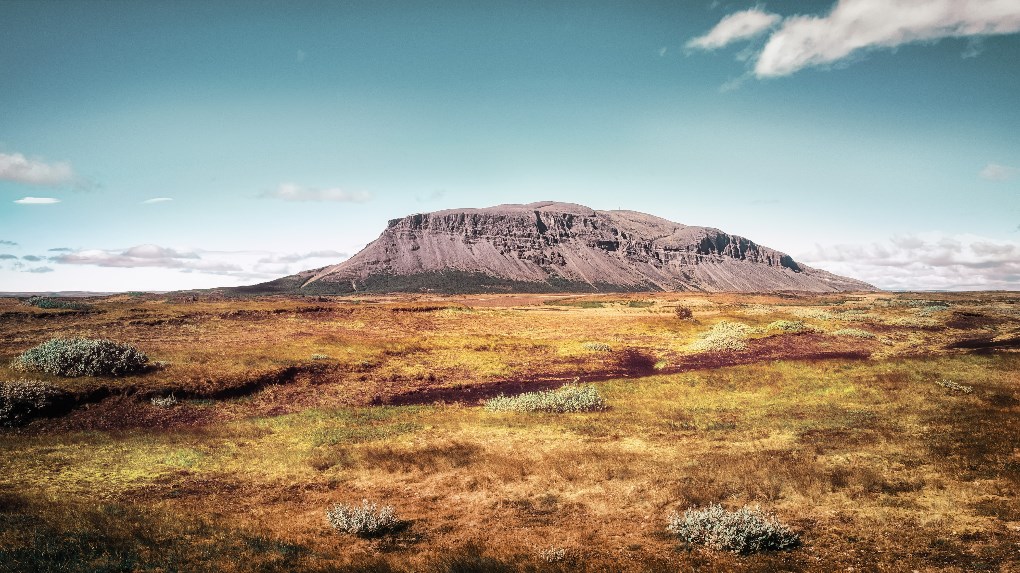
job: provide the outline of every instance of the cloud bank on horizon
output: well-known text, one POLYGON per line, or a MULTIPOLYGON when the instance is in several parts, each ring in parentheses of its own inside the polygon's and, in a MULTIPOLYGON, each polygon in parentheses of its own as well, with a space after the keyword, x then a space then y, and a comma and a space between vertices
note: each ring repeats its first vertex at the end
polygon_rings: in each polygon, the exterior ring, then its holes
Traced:
POLYGON ((980 37, 1020 32, 1020 3, 1015 0, 839 0, 830 12, 823 16, 782 16, 754 8, 726 16, 709 32, 688 42, 687 49, 713 50, 756 37, 775 27, 753 61, 752 73, 760 79, 787 76, 806 68, 837 64, 869 50, 888 49, 911 43, 936 41, 946 38, 980 37))
POLYGON ((995 240, 976 235, 947 235, 939 233, 920 233, 892 237, 887 240, 865 244, 816 245, 813 250, 799 255, 798 260, 837 273, 845 273, 884 289, 893 290, 1013 290, 1020 279, 1020 242, 995 240))

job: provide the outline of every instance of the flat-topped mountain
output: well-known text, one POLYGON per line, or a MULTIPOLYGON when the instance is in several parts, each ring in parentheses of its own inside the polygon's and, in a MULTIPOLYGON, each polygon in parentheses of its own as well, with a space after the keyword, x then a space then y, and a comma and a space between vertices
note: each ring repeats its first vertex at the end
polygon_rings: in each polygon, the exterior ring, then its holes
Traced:
POLYGON ((357 292, 499 292, 747 291, 803 291, 820 292, 877 290, 872 285, 799 264, 786 254, 714 228, 689 226, 639 212, 623 210, 599 211, 571 203, 541 202, 524 205, 513 204, 477 209, 456 209, 417 214, 390 221, 380 237, 343 263, 308 271, 239 290, 243 292, 298 292, 339 294, 357 292))

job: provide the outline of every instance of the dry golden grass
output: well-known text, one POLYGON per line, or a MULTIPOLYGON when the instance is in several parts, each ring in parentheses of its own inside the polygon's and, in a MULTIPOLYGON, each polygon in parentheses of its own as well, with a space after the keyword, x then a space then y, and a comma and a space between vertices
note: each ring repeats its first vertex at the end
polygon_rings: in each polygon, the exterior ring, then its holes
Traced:
MULTIPOLYGON (((0 298, 0 364, 52 336, 102 336, 134 344, 164 365, 142 375, 120 378, 48 379, 76 395, 81 404, 71 411, 0 433, 0 570, 375 571, 875 571, 1014 571, 1020 552, 1020 354, 1015 353, 1020 317, 1009 294, 921 295, 877 293, 851 296, 685 295, 402 297, 180 301, 154 296, 101 299, 91 314, 36 309, 0 298), (707 504, 760 505, 796 528, 804 544, 793 551, 745 556, 679 546, 664 530, 669 512, 707 504), (611 407, 607 411, 573 414, 489 412, 478 405, 489 396, 557 386, 577 378, 594 382, 611 407), (323 512, 334 502, 360 503, 363 498, 394 507, 405 525, 393 534, 367 540, 331 530, 323 512), (691 345, 722 320, 750 327, 744 351, 694 352, 691 345), (802 321, 808 329, 796 335, 767 328, 777 320, 802 321), (172 392, 182 403, 162 409, 148 400, 172 392), (695 320, 677 320, 675 306, 690 306, 695 320), (875 338, 839 335, 849 328, 872 332, 875 338), (974 388, 970 393, 954 391, 944 380, 974 388)), ((2 380, 24 375, 2 369, 2 380)))

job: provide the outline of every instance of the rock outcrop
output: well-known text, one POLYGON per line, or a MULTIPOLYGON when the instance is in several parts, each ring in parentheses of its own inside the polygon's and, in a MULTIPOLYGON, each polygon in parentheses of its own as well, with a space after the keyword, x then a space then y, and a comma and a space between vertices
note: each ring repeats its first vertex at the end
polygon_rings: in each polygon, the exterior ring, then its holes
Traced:
POLYGON ((457 209, 411 215, 390 221, 380 237, 350 259, 338 264, 304 272, 246 289, 269 291, 296 291, 314 293, 383 292, 479 292, 502 291, 534 292, 695 291, 803 291, 820 292, 877 290, 872 285, 799 264, 786 254, 714 228, 688 226, 634 211, 597 211, 574 203, 541 202, 524 205, 504 205, 480 209, 457 209))

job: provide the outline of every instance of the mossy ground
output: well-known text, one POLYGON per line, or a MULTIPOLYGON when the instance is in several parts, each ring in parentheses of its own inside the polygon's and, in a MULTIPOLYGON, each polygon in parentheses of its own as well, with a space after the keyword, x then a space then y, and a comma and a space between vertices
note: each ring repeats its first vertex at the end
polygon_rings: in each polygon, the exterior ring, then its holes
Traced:
POLYGON ((545 296, 403 297, 176 301, 162 296, 118 297, 93 301, 90 314, 43 310, 0 299, 0 363, 52 336, 99 336, 128 342, 168 365, 126 378, 48 379, 81 397, 82 405, 65 415, 0 433, 0 571, 291 571, 653 571, 678 570, 721 571, 1013 571, 1020 556, 1020 355, 1010 349, 1020 324, 1009 295, 944 295, 948 308, 917 302, 935 295, 871 294, 853 298, 658 294, 578 297, 545 296), (744 556, 681 546, 664 532, 669 512, 712 503, 733 507, 757 503, 800 532, 803 545, 793 551, 744 556), (490 412, 478 406, 486 396, 559 386, 578 378, 593 382, 610 407, 606 411, 571 414, 490 412), (330 528, 323 512, 334 502, 358 503, 364 498, 395 507, 406 528, 375 540, 339 535, 330 528), (754 328, 743 351, 696 353, 689 346, 722 319, 754 328), (810 329, 797 334, 767 330, 777 320, 803 321, 810 329), (183 403, 160 409, 146 398, 174 391, 183 403), (988 352, 952 349, 962 341, 997 343, 988 352), (828 334, 846 327, 875 333, 874 340, 828 334), (694 309, 695 321, 677 321, 672 310, 680 303, 694 309), (937 383, 945 379, 974 388, 971 393, 955 392, 937 383), (594 353, 583 344, 595 341, 613 348, 594 353))

